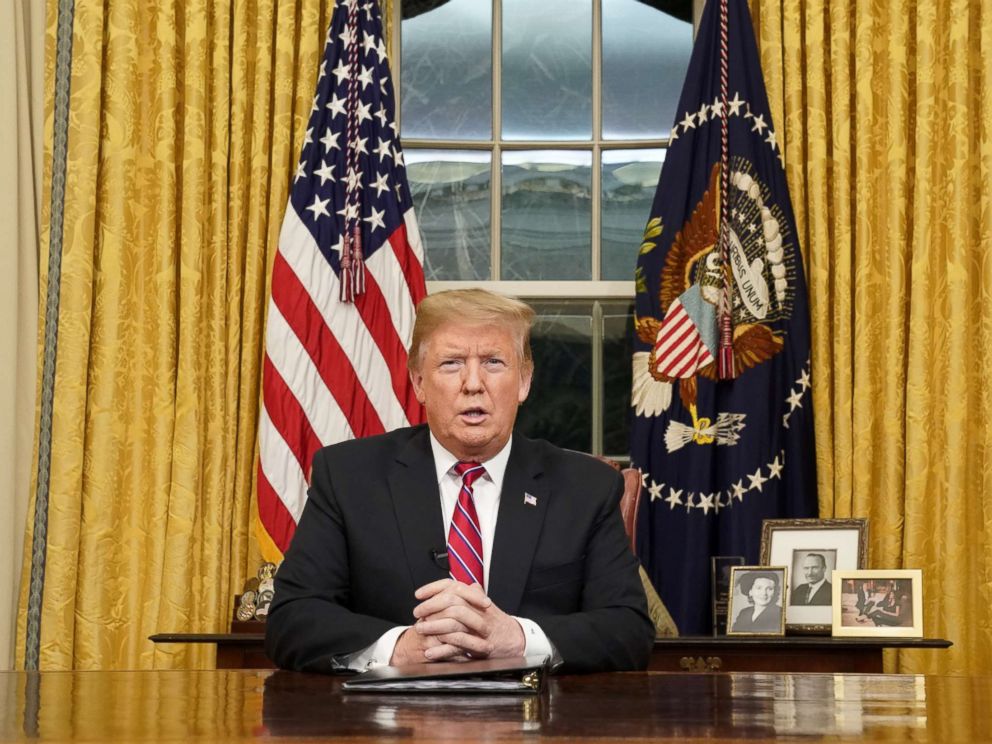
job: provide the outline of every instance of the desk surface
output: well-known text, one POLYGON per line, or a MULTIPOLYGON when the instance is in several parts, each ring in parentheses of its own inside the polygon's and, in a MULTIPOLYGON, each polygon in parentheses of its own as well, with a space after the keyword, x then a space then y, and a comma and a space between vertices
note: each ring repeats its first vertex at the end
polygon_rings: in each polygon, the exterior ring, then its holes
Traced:
POLYGON ((638 673, 551 678, 543 695, 526 697, 346 694, 341 691, 341 678, 271 671, 0 673, 0 741, 178 741, 247 742, 255 739, 291 737, 297 741, 365 742, 386 740, 425 741, 689 741, 740 742, 757 740, 967 742, 992 741, 992 677, 931 677, 900 675, 726 674, 701 675, 638 673))

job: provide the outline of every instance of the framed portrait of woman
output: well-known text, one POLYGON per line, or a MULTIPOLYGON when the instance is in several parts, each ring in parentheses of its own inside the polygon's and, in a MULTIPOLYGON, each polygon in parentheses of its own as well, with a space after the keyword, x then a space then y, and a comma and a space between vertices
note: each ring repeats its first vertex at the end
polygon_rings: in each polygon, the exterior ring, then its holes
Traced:
POLYGON ((784 597, 788 594, 787 567, 747 566, 733 566, 731 570, 731 590, 728 611, 727 635, 768 636, 783 636, 785 631, 784 597))

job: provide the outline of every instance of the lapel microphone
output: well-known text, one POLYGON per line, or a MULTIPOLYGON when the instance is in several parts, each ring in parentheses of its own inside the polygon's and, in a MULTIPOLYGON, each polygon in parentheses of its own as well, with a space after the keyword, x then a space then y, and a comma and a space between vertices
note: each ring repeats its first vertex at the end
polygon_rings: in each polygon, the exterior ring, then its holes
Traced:
POLYGON ((450 571, 447 548, 442 550, 434 549, 429 550, 432 559, 435 564, 446 572, 450 571))

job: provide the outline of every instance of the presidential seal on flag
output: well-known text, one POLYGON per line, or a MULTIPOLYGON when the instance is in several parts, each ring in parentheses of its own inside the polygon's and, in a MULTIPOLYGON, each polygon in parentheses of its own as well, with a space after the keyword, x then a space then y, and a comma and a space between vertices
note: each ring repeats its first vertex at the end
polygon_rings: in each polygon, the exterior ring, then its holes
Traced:
MULTIPOLYGON (((671 419, 664 436, 669 453, 686 445, 736 445, 747 421, 744 413, 720 412, 716 421, 697 415, 697 375, 716 381, 718 348, 717 317, 726 283, 733 289, 729 305, 732 321, 732 345, 734 364, 739 374, 765 362, 782 350, 788 321, 795 295, 796 246, 789 233, 788 221, 752 165, 744 156, 732 159, 728 197, 728 253, 733 282, 724 282, 725 265, 720 250, 720 164, 713 165, 708 189, 674 239, 659 276, 659 304, 667 310, 663 318, 638 317, 635 322, 638 338, 652 346, 651 351, 635 353, 632 404, 639 415, 657 415, 669 407, 672 385, 677 384, 681 401, 691 416, 691 424, 671 419)), ((650 238, 658 223, 648 225, 642 250, 646 252, 656 247, 650 238)))

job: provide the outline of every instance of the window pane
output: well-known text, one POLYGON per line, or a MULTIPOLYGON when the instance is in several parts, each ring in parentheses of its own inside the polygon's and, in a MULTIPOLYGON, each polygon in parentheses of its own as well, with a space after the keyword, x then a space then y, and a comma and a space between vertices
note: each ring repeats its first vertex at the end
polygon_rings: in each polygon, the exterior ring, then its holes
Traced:
POLYGON ((488 280, 491 276, 490 223, 491 157, 489 152, 445 150, 423 150, 410 148, 404 151, 408 178, 418 220, 424 240, 425 258, 425 275, 428 280, 488 280))
POLYGON ((504 0, 502 4, 502 136, 507 139, 556 140, 591 139, 591 121, 592 59, 591 49, 592 29, 591 0, 504 0))
POLYGON ((608 456, 629 457, 629 429, 631 412, 630 405, 632 369, 631 363, 633 350, 633 302, 603 302, 603 339, 602 343, 604 387, 603 453, 608 456))
POLYGON ((507 280, 558 280, 591 278, 591 153, 580 151, 522 151, 503 153, 502 190, 501 278, 507 280))
POLYGON ((671 13, 663 12, 640 0, 602 0, 602 66, 603 138, 610 139, 656 138, 669 136, 688 65, 692 44, 692 0, 674 0, 665 3, 671 13))
POLYGON ((491 139, 492 48, 491 44, 492 14, 491 2, 483 0, 453 0, 440 4, 432 0, 403 0, 401 38, 402 46, 401 85, 402 99, 401 116, 402 136, 410 138, 460 139, 491 139))
POLYGON ((665 153, 664 149, 644 149, 640 150, 603 150, 602 157, 601 277, 606 280, 632 280, 644 229, 648 220, 665 153))
POLYGON ((589 308, 562 303, 530 302, 537 314, 532 335, 532 348, 535 364, 535 373, 528 399, 519 411, 517 426, 526 436, 545 439, 561 447, 590 453, 592 444, 591 400, 592 378, 592 323, 589 308))

